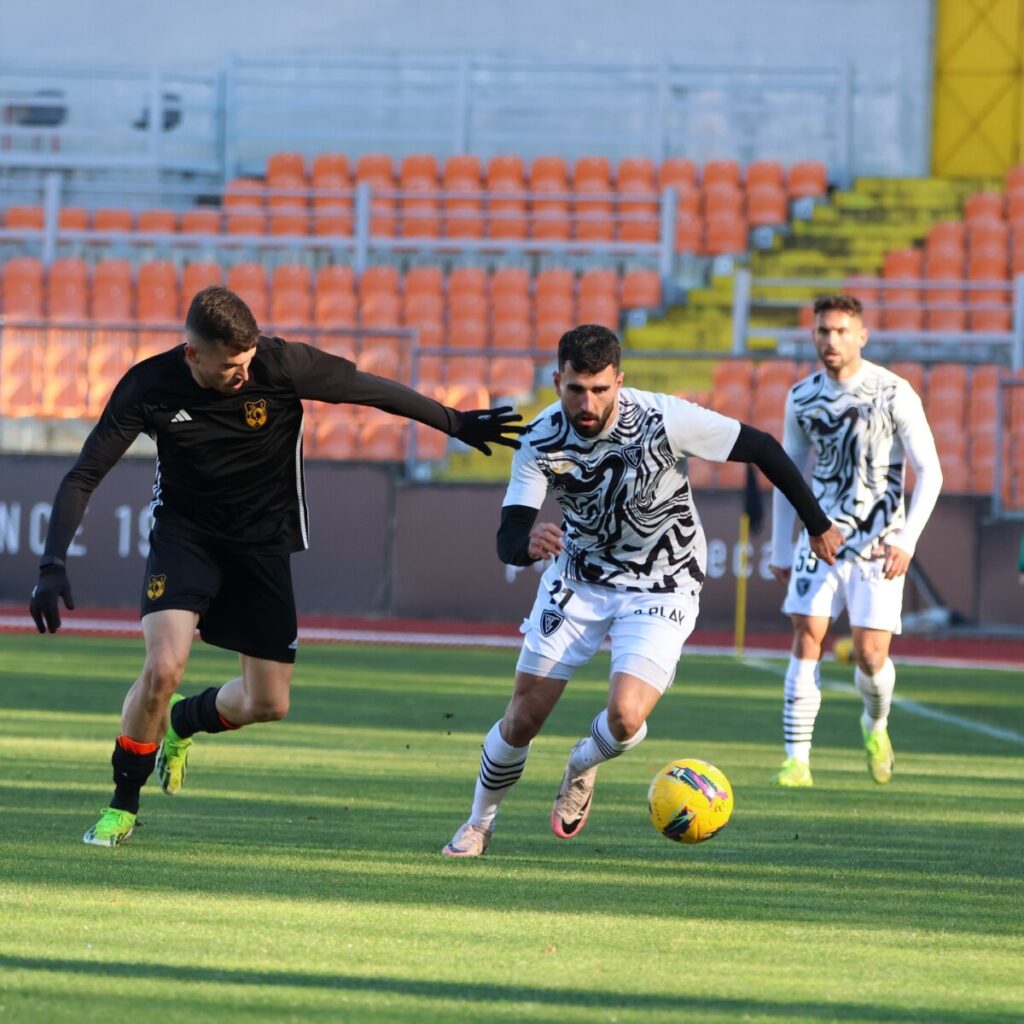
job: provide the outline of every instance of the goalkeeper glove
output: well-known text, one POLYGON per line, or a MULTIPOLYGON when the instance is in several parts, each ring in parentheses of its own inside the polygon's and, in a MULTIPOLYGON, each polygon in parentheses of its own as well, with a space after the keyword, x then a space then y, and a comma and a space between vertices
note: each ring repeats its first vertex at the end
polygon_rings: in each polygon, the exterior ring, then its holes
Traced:
POLYGON ((31 594, 29 609, 39 632, 55 632, 61 625, 58 599, 63 599, 66 609, 73 610, 75 605, 65 568, 61 565, 49 564, 40 569, 38 581, 31 594))
POLYGON ((522 445, 516 436, 525 432, 527 428, 518 424, 523 417, 508 406, 498 408, 467 411, 452 410, 455 421, 455 427, 452 436, 488 456, 492 455, 488 444, 498 444, 518 449, 522 445))

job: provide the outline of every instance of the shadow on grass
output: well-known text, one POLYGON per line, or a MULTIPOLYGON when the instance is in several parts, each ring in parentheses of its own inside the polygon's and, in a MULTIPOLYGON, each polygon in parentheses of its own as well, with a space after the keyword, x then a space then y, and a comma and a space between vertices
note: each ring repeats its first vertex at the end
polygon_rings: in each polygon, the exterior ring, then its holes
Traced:
POLYGON ((186 982, 193 993, 195 984, 202 984, 311 989, 443 1000, 597 1008, 654 1012, 704 1011, 709 1014, 739 1014, 771 1018, 818 1017, 830 1021, 907 1022, 942 1020, 946 1024, 1006 1024, 1004 1014, 971 1009, 957 1010, 945 1004, 919 1009, 899 1009, 891 1006, 876 1007, 840 1002, 772 1002, 687 995, 595 990, 591 988, 549 988, 532 986, 449 982, 339 974, 202 968, 194 965, 183 967, 128 961, 86 961, 0 955, 0 968, 49 973, 91 975, 126 979, 132 982, 169 980, 186 982))

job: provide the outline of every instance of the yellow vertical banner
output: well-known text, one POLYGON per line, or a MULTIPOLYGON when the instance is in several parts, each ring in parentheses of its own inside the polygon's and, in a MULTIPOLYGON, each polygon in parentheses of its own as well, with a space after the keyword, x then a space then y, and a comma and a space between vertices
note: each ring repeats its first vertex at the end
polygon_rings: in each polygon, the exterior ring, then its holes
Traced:
POLYGON ((1022 151, 1022 118, 1024 114, 1022 56, 1024 0, 938 0, 936 5, 935 70, 933 96, 932 173, 945 176, 998 177, 1024 159, 1022 151))

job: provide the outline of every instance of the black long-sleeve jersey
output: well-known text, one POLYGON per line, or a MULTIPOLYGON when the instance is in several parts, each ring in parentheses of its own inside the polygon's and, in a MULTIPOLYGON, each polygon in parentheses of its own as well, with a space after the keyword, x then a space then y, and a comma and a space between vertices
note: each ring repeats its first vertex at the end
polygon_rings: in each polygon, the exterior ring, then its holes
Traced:
POLYGON ((359 371, 352 362, 305 345, 261 336, 249 370, 249 379, 238 391, 227 393, 199 386, 188 369, 182 345, 136 364, 122 377, 74 465, 61 482, 54 504, 44 555, 64 558, 93 490, 141 432, 156 438, 158 457, 152 508, 157 520, 176 523, 216 543, 274 551, 295 551, 308 547, 308 519, 303 482, 302 399, 371 406, 418 421, 451 435, 457 428, 457 412, 401 384, 359 371))

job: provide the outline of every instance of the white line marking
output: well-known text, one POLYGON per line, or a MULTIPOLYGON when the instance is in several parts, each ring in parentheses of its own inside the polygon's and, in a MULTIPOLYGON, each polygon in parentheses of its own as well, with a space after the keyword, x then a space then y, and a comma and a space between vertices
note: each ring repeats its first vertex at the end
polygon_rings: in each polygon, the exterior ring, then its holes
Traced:
MULTIPOLYGON (((937 710, 913 700, 901 698, 893 698, 892 705, 908 713, 1014 744, 1024 746, 1024 735, 1011 730, 993 726, 964 717, 937 710)), ((785 670, 756 658, 745 658, 743 663, 768 672, 785 679, 785 670)), ((822 678, 822 685, 827 689, 856 694, 859 692, 854 685, 844 682, 822 678)))

